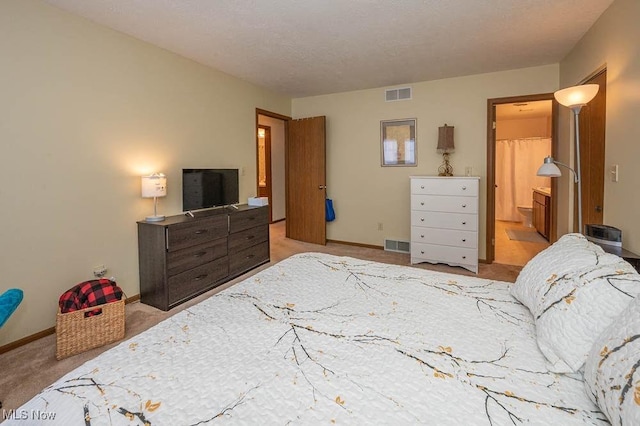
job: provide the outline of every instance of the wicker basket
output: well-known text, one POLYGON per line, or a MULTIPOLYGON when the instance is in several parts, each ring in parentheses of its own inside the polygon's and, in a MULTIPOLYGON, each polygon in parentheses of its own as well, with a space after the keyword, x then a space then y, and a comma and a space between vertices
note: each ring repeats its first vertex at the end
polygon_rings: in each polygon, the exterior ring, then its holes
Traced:
POLYGON ((62 313, 58 310, 56 322, 56 356, 58 360, 122 339, 125 334, 125 303, 124 298, 122 300, 67 313, 62 313), (100 310, 99 314, 85 317, 85 313, 100 310))

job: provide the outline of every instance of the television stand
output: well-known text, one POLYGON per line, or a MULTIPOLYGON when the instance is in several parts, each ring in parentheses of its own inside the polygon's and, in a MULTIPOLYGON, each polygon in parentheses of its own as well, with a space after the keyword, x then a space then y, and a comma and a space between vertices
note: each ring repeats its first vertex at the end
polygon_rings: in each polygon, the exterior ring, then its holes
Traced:
POLYGON ((140 298, 141 302, 166 311, 192 298, 224 283, 270 260, 268 208, 243 205, 238 205, 236 209, 223 208, 197 212, 192 217, 185 214, 166 217, 164 221, 153 222, 137 221, 138 229, 139 268, 140 280, 140 298))

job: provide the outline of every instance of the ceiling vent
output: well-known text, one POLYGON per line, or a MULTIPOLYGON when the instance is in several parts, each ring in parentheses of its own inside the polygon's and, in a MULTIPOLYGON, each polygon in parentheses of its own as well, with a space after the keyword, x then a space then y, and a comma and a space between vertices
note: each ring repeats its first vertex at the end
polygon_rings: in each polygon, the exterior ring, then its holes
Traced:
POLYGON ((385 101, 388 102, 392 101, 411 100, 412 98, 412 87, 404 87, 400 88, 389 89, 385 90, 385 101))

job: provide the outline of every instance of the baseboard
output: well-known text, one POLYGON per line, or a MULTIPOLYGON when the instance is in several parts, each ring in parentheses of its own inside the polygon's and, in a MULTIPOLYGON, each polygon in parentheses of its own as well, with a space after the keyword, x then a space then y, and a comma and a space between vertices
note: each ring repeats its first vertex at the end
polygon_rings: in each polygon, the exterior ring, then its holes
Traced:
MULTIPOLYGON (((22 346, 40 339, 47 336, 55 333, 55 326, 49 328, 25 337, 10 343, 0 346, 0 355, 10 351, 22 346)), ((140 300, 140 293, 131 297, 125 298, 125 304, 133 303, 140 300)))
POLYGON ((326 243, 333 243, 347 245, 359 247, 383 250, 384 246, 373 245, 360 243, 352 242, 328 239, 326 243))

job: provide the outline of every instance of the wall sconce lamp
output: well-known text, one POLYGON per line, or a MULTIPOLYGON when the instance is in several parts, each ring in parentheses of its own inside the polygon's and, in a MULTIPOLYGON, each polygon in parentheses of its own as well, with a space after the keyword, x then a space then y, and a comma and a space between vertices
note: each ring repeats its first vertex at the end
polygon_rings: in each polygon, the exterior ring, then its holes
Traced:
POLYGON ((438 139, 437 152, 443 154, 443 164, 438 168, 439 176, 453 176, 453 169, 449 162, 449 154, 454 152, 454 126, 449 126, 446 124, 439 128, 439 135, 438 139))
POLYGON ((141 194, 142 198, 154 198, 154 216, 147 216, 145 220, 148 222, 153 222, 165 220, 165 215, 157 215, 157 198, 166 196, 167 192, 166 181, 166 176, 161 173, 155 173, 150 175, 141 177, 141 194))
POLYGON ((564 164, 554 160, 552 157, 546 157, 543 164, 538 171, 538 176, 561 177, 560 169, 555 165, 557 164, 567 168, 574 173, 574 182, 577 186, 578 222, 578 232, 583 233, 582 220, 582 190, 581 186, 580 149, 579 120, 580 109, 593 99, 596 95, 599 89, 599 84, 587 84, 567 88, 555 92, 554 97, 560 104, 571 109, 574 114, 575 156, 575 170, 564 164))

